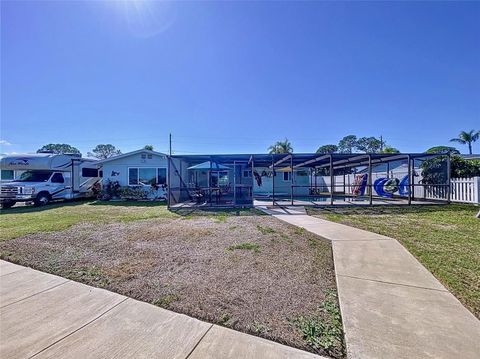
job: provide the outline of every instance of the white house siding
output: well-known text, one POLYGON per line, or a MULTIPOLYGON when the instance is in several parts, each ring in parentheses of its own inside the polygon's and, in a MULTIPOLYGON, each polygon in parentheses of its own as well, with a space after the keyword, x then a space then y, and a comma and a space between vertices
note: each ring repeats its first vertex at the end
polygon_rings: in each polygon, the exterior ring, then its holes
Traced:
MULTIPOLYGON (((290 179, 286 181, 284 179, 284 172, 276 170, 274 178, 271 174, 273 169, 256 167, 254 171, 261 175, 261 186, 258 185, 257 181, 253 177, 253 191, 254 195, 271 195, 273 191, 273 177, 275 182, 275 192, 276 196, 286 195, 290 196, 291 192, 291 186, 292 184, 290 179)), ((306 186, 304 187, 294 187, 294 196, 303 196, 309 194, 309 169, 300 169, 294 172, 293 186, 306 186), (298 172, 306 173, 302 176, 298 175, 298 172)))
POLYGON ((100 169, 103 171, 103 176, 102 181, 105 185, 108 181, 117 181, 122 186, 129 186, 128 179, 129 168, 165 168, 167 173, 167 179, 168 177, 168 158, 164 155, 153 154, 145 152, 145 158, 142 158, 142 153, 135 153, 131 155, 111 160, 102 164, 100 169), (148 158, 150 154, 152 158, 148 158))

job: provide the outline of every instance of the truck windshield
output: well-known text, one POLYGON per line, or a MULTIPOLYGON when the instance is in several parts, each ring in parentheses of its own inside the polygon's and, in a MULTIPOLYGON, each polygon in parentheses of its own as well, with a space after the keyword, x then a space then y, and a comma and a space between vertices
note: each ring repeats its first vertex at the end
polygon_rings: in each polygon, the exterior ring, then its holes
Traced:
POLYGON ((23 182, 47 182, 50 177, 52 173, 51 171, 27 171, 22 174, 21 175, 18 181, 23 182))

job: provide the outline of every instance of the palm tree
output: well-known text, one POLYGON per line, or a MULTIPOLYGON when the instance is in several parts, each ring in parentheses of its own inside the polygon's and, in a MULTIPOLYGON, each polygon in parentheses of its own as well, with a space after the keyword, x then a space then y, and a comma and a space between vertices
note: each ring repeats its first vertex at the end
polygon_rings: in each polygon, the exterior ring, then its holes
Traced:
POLYGON ((288 139, 284 138, 286 139, 283 141, 278 141, 274 144, 269 147, 268 150, 270 154, 283 154, 292 153, 293 149, 291 144, 288 139))
POLYGON ((458 137, 459 138, 454 138, 449 141, 454 142, 456 142, 462 144, 468 144, 469 152, 469 154, 472 154, 472 144, 480 138, 480 131, 475 132, 475 130, 468 131, 470 132, 461 131, 458 137))

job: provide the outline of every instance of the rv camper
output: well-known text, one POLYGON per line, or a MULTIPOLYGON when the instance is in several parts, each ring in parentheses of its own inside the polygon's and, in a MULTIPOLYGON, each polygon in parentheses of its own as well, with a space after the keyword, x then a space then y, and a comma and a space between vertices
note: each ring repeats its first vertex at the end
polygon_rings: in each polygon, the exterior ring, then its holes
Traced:
POLYGON ((17 178, 0 184, 0 203, 3 208, 9 208, 18 202, 33 202, 36 206, 46 205, 52 200, 88 197, 93 195, 92 188, 100 179, 94 160, 81 158, 78 154, 64 154, 41 153, 37 154, 16 155, 4 157, 0 161, 0 170, 12 170, 20 174, 17 178))

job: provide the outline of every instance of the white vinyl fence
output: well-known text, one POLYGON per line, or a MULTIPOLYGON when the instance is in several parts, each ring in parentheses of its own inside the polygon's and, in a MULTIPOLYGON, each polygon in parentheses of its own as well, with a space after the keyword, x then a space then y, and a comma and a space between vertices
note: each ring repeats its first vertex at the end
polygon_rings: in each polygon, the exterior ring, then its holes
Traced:
POLYGON ((453 178, 451 181, 451 202, 476 203, 480 203, 480 177, 475 177, 471 178, 453 178))
MULTIPOLYGON (((471 178, 451 178, 451 202, 480 204, 480 177, 475 177, 471 178)), ((415 185, 414 192, 414 198, 419 199, 423 199, 448 200, 448 186, 446 185, 439 186, 435 185, 422 185, 420 176, 414 178, 415 185)), ((336 176, 335 181, 334 192, 340 192, 351 193, 352 191, 354 180, 354 175, 350 174, 345 177, 345 188, 344 185, 344 180, 343 176, 336 176)), ((330 176, 318 176, 315 182, 320 192, 330 192, 330 176)), ((375 174, 372 179, 374 181, 381 174, 375 174)), ((405 174, 401 173, 396 176, 400 178, 405 174)), ((312 179, 311 183, 313 186, 314 182, 312 179)))
MULTIPOLYGON (((450 198, 452 202, 467 203, 471 203, 480 204, 480 177, 474 177, 472 178, 451 178, 451 196, 450 198)), ((448 198, 448 188, 444 187, 436 186, 428 186, 426 189, 426 199, 444 199, 448 198)))

